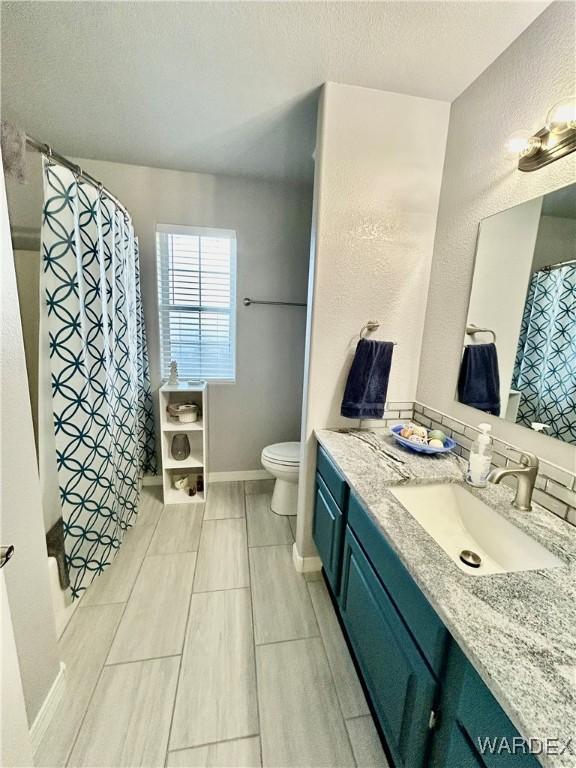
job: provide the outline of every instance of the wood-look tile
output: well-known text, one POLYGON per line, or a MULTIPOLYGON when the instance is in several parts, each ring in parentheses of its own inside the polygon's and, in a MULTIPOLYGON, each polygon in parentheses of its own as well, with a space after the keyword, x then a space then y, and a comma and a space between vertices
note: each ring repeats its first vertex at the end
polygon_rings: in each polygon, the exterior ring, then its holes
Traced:
POLYGON ((349 735, 354 755, 358 768, 390 768, 380 741, 377 731, 371 716, 365 716, 346 721, 346 725, 349 735))
POLYGON ((156 768, 164 764, 169 734, 171 716, 178 675, 179 658, 173 657, 117 665, 104 668, 72 752, 69 763, 74 768, 103 766, 107 767, 149 766, 156 768))
POLYGON ((155 527, 151 525, 136 525, 127 531, 119 551, 114 560, 103 573, 98 576, 87 589, 82 601, 83 606, 102 604, 126 602, 129 597, 137 575, 151 540, 155 527))
POLYGON ((162 495, 162 486, 144 486, 141 491, 139 508, 138 512, 137 525, 156 525, 160 518, 164 507, 162 495))
POLYGON ((249 551, 254 613, 256 643, 260 644, 313 636, 320 634, 305 579, 295 571, 292 560, 292 545, 277 546, 251 548, 249 551))
POLYGON ((272 768, 276 766, 283 768, 307 766, 321 767, 354 766, 354 760, 322 642, 321 638, 309 638, 301 640, 260 646, 256 649, 263 765, 272 768))
POLYGON ((223 482, 221 483, 211 483, 208 491, 205 510, 204 519, 209 520, 235 518, 239 518, 244 517, 244 482, 223 482))
POLYGON ((167 768, 261 768, 260 744, 258 736, 228 741, 168 753, 167 768))
POLYGON ((52 718, 48 729, 40 743, 35 755, 35 766, 64 766, 66 762, 119 623, 124 609, 123 603, 89 607, 79 606, 59 642, 60 659, 66 664, 65 677, 66 684, 63 696, 52 718))
POLYGON ((323 580, 308 583, 308 587, 324 643, 326 653, 336 688, 344 718, 356 717, 370 713, 363 691, 326 587, 323 580))
POLYGON ((246 510, 248 534, 248 547, 285 544, 292 544, 293 538, 288 517, 275 514, 270 508, 271 494, 254 494, 246 496, 246 510))
POLYGON ((258 718, 250 591, 245 589, 193 594, 191 605, 170 741, 171 750, 258 734, 258 718))
POLYGON ((107 664, 181 654, 194 575, 196 553, 176 553, 178 554, 149 556, 145 558, 109 654, 107 664))
POLYGON ((297 515, 293 515, 288 517, 291 530, 294 541, 295 541, 296 537, 297 523, 297 515))
POLYGON ((272 493, 274 489, 275 479, 273 478, 265 479, 244 481, 245 491, 246 495, 266 493, 272 493))
POLYGON ((198 549, 204 509, 204 504, 179 504, 165 506, 155 531, 147 554, 168 554, 184 552, 196 552, 198 549))
POLYGON ((240 588, 249 586, 249 576, 245 519, 223 519, 221 520, 204 520, 199 548, 194 585, 194 592, 240 588))

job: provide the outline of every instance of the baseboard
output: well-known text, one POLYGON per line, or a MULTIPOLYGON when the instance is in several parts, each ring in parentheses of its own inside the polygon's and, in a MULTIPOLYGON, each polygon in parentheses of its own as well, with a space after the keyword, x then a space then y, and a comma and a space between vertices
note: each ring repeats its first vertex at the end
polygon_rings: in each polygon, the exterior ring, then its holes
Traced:
POLYGON ((297 572, 301 573, 305 573, 317 571, 320 571, 322 567, 322 562, 318 556, 301 557, 298 551, 296 543, 294 543, 292 553, 293 563, 297 572))
POLYGON ((60 669, 30 729, 30 738, 33 752, 36 752, 47 730, 51 720, 61 700, 65 690, 65 664, 60 661, 60 669))
POLYGON ((155 486, 162 485, 162 475, 144 475, 142 478, 142 486, 155 486))
POLYGON ((234 471, 224 472, 217 472, 209 473, 208 478, 208 483, 214 483, 230 481, 260 480, 265 479, 272 479, 272 475, 263 469, 257 470, 234 471))

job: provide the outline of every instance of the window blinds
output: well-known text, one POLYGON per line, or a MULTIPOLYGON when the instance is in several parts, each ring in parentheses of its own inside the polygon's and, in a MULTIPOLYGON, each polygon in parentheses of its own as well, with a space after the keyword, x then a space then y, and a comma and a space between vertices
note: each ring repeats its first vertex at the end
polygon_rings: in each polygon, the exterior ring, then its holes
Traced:
POLYGON ((180 379, 235 380, 235 355, 236 231, 228 230, 158 225, 156 229, 157 247, 159 322, 160 330, 161 370, 163 377, 168 377, 171 360, 177 360, 180 379))

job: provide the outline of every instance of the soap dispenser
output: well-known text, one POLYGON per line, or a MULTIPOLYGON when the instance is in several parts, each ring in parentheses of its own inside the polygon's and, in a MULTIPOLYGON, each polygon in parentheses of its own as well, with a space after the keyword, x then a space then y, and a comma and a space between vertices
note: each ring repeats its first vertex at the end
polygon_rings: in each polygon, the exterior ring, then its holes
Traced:
POLYGON ((485 487, 487 483, 487 478, 490 471, 492 455, 492 438, 490 437, 491 425, 486 423, 482 423, 477 426, 481 432, 471 447, 466 479, 467 484, 477 487, 485 487))

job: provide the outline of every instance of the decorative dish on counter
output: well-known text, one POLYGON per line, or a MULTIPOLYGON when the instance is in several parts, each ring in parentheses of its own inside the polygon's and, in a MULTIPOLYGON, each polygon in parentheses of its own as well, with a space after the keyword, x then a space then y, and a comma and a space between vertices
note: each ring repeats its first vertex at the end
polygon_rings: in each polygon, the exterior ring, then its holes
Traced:
POLYGON ((456 442, 439 430, 431 430, 419 425, 410 423, 405 425, 398 425, 391 428, 391 433, 396 441, 403 446, 418 453, 431 454, 437 454, 446 453, 454 449, 456 442))

